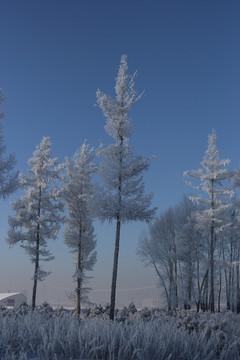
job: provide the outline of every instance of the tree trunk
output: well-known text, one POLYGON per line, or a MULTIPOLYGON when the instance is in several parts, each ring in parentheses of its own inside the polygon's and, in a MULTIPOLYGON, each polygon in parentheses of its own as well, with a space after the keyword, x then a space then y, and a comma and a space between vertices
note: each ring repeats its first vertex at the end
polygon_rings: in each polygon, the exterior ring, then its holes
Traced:
POLYGON ((177 308, 178 306, 178 276, 177 259, 176 249, 176 245, 174 242, 174 252, 175 256, 174 263, 174 286, 175 298, 175 302, 174 307, 177 308))
POLYGON ((122 185, 122 173, 123 151, 123 139, 124 138, 120 137, 120 144, 119 163, 119 167, 118 188, 118 213, 116 218, 117 222, 116 225, 116 236, 115 241, 114 260, 113 265, 112 282, 111 291, 110 312, 110 320, 114 320, 115 307, 116 293, 117 273, 118 267, 118 263, 119 247, 120 239, 121 217, 120 215, 121 211, 121 207, 122 185))
POLYGON ((167 288, 167 287, 163 278, 160 273, 160 272, 157 267, 155 262, 152 258, 152 263, 156 271, 156 272, 160 279, 164 288, 166 296, 166 298, 168 306, 168 311, 172 310, 171 309, 171 306, 169 294, 167 288))
POLYGON ((235 310, 234 291, 234 282, 235 276, 234 267, 232 270, 231 288, 231 309, 234 313, 235 310))
POLYGON ((34 277, 33 279, 34 281, 32 295, 32 310, 34 310, 36 305, 36 301, 37 283, 38 279, 39 263, 39 223, 37 226, 37 237, 36 242, 35 259, 35 266, 34 277))
POLYGON ((208 300, 208 294, 209 290, 208 292, 209 284, 209 270, 207 270, 206 274, 206 278, 204 286, 204 294, 205 300, 203 302, 203 311, 207 311, 209 307, 208 300))
POLYGON ((213 187, 214 185, 214 181, 212 178, 211 183, 212 187, 211 194, 211 208, 212 212, 211 229, 210 249, 210 310, 212 313, 215 312, 215 306, 214 287, 214 239, 214 217, 213 213, 214 209, 214 191, 213 187))
POLYGON ((198 281, 198 300, 196 306, 197 304, 197 311, 198 313, 201 307, 201 310, 205 310, 204 296, 206 288, 206 284, 208 277, 208 271, 207 269, 204 275, 203 279, 200 286, 200 278, 198 281))
POLYGON ((237 289, 236 288, 237 292, 236 307, 236 312, 239 313, 240 313, 240 291, 239 282, 240 278, 239 263, 239 258, 240 258, 239 254, 239 250, 238 249, 237 258, 236 275, 236 283, 237 281, 236 285, 237 289))
POLYGON ((229 310, 231 309, 232 311, 232 301, 233 301, 232 297, 232 293, 233 281, 232 283, 233 269, 232 267, 233 263, 233 248, 232 237, 231 235, 230 244, 230 260, 229 277, 229 310))
MULTIPOLYGON (((199 260, 197 257, 197 281, 198 295, 198 299, 196 304, 197 310, 198 313, 200 309, 201 298, 202 296, 202 286, 200 286, 200 277, 199 264, 199 260)), ((204 277, 203 280, 204 282, 204 277)))
POLYGON ((219 285, 218 300, 218 312, 220 312, 221 308, 221 299, 222 283, 222 272, 220 268, 219 272, 220 270, 219 279, 219 285))
POLYGON ((113 271, 112 278, 111 294, 110 313, 110 319, 113 320, 114 320, 115 307, 116 293, 117 274, 118 266, 119 245, 120 241, 120 234, 121 222, 119 218, 117 219, 116 230, 115 248, 114 255, 113 271))
POLYGON ((82 240, 82 227, 80 223, 79 232, 79 240, 78 247, 77 266, 77 287, 76 291, 77 295, 76 304, 76 312, 77 316, 80 316, 81 310, 81 293, 82 281, 82 277, 79 277, 79 272, 80 270, 82 275, 82 240))
MULTIPOLYGON (((37 227, 36 241, 35 260, 35 265, 34 276, 33 280, 34 280, 32 295, 32 310, 34 310, 36 305, 36 299, 37 285, 38 279, 39 273, 38 275, 39 269, 39 257, 40 239, 40 225, 38 222, 37 227)), ((41 185, 39 188, 39 195, 38 212, 38 216, 40 219, 41 211, 41 185)))
MULTIPOLYGON (((227 269, 225 267, 224 271, 225 279, 225 283, 226 299, 226 304, 227 310, 230 310, 230 287, 228 279, 227 269)), ((223 248, 223 259, 225 263, 225 257, 224 246, 223 248)))
POLYGON ((173 264, 171 260, 169 260, 169 290, 170 306, 170 310, 173 310, 175 307, 175 292, 174 275, 174 269, 173 264))
POLYGON ((239 280, 239 265, 237 265, 237 270, 236 268, 237 275, 236 273, 237 277, 236 275, 237 279, 236 278, 237 283, 237 291, 236 298, 237 296, 236 301, 236 312, 239 313, 240 313, 240 295, 239 280))
POLYGON ((188 268, 189 266, 188 273, 188 281, 187 290, 188 294, 188 298, 187 302, 188 300, 187 308, 190 309, 191 309, 192 295, 192 269, 193 271, 191 261, 190 259, 189 261, 188 268))

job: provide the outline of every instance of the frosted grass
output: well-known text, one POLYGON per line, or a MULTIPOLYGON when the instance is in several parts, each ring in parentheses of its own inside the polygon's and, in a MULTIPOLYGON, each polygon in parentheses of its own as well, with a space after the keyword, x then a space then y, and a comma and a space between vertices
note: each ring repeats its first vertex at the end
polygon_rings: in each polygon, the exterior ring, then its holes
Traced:
POLYGON ((240 359, 240 329, 238 316, 204 314, 198 317, 181 313, 176 316, 159 316, 147 321, 138 316, 130 321, 114 322, 104 318, 78 320, 75 316, 69 313, 62 312, 55 316, 35 310, 34 312, 30 311, 23 315, 13 312, 8 312, 0 318, 0 360, 37 360, 41 359, 48 360, 78 360, 96 360, 101 359, 108 360, 191 360, 240 359))

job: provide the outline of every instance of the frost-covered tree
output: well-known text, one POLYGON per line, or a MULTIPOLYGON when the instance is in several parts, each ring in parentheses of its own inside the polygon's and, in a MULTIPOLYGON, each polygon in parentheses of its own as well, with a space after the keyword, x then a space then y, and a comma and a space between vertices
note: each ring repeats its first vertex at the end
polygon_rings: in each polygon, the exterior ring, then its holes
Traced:
MULTIPOLYGON (((225 223, 229 223, 229 226, 225 228, 217 247, 218 257, 217 267, 218 265, 219 291, 218 302, 220 306, 223 281, 224 279, 225 281, 226 305, 227 309, 234 311, 237 303, 237 299, 235 291, 235 282, 237 276, 239 264, 239 252, 240 248, 239 239, 239 227, 238 218, 239 214, 237 210, 233 204, 226 212, 225 217, 225 223)), ((239 287, 239 281, 237 281, 236 286, 239 287)))
MULTIPOLYGON (((11 154, 5 158, 4 155, 6 151, 6 147, 3 142, 3 139, 2 124, 0 124, 0 197, 4 199, 5 199, 12 193, 17 189, 18 183, 18 173, 13 171, 14 165, 15 167, 16 162, 14 154, 11 154)), ((0 89, 0 105, 2 104, 3 100, 3 93, 1 87, 0 89)), ((3 118, 4 114, 2 110, 0 108, 0 120, 3 118)))
POLYGON ((224 270, 225 274, 226 290, 227 308, 240 314, 240 241, 239 243, 240 235, 240 201, 239 197, 240 179, 240 169, 233 172, 233 181, 234 197, 232 202, 232 206, 228 214, 231 218, 230 222, 231 226, 228 228, 224 238, 226 245, 223 253, 224 255, 224 261, 226 265, 224 270))
POLYGON ((202 297, 205 280, 204 280, 208 265, 208 252, 207 243, 197 221, 197 212, 201 210, 202 206, 195 204, 185 196, 182 201, 177 205, 166 210, 149 225, 149 231, 142 234, 139 240, 137 252, 141 260, 145 265, 153 268, 158 278, 160 286, 163 290, 168 309, 172 310, 179 306, 183 306, 189 309, 195 302, 198 311, 202 303, 202 297))
POLYGON ((183 294, 184 308, 191 309, 193 288, 194 283, 195 269, 196 257, 195 259, 196 252, 195 235, 196 233, 195 228, 194 205, 188 198, 184 197, 183 201, 177 206, 175 211, 177 216, 176 227, 176 238, 177 256, 181 263, 181 285, 183 294))
POLYGON ((207 197, 199 196, 192 197, 192 199, 205 204, 206 208, 199 215, 199 220, 205 228, 208 227, 210 235, 209 248, 210 278, 210 296, 209 300, 211 313, 215 311, 214 280, 214 256, 216 245, 217 234, 223 229, 226 224, 224 224, 222 214, 229 206, 227 199, 233 192, 224 186, 224 180, 229 179, 230 178, 230 174, 226 167, 230 162, 230 159, 221 160, 219 156, 219 152, 216 146, 216 133, 213 129, 208 138, 208 146, 201 164, 203 168, 196 170, 188 171, 184 172, 184 176, 199 180, 201 180, 199 184, 195 185, 188 181, 188 184, 201 191, 207 195, 207 197))
POLYGON ((107 220, 111 222, 116 219, 116 233, 112 280, 110 308, 110 318, 114 319, 118 262, 120 235, 121 224, 131 221, 143 221, 150 222, 154 215, 155 209, 151 208, 151 204, 152 194, 144 195, 144 186, 142 176, 143 171, 148 170, 150 163, 150 158, 144 159, 140 156, 135 157, 129 145, 129 141, 131 130, 131 122, 129 116, 129 112, 133 104, 137 102, 141 96, 137 96, 134 85, 135 72, 131 77, 127 72, 127 56, 122 55, 115 87, 116 97, 114 99, 99 90, 97 92, 97 101, 107 120, 105 127, 106 132, 115 140, 115 143, 106 147, 101 147, 98 154, 103 160, 100 167, 100 174, 105 186, 105 191, 99 194, 99 218, 103 221, 107 220))
POLYGON ((175 212, 173 208, 169 208, 158 217, 154 221, 149 227, 149 233, 144 233, 140 238, 138 249, 137 251, 140 258, 147 266, 152 266, 156 272, 161 286, 163 287, 168 307, 168 311, 174 309, 178 306, 178 268, 177 259, 176 236, 176 229, 175 227, 176 223, 175 212))
POLYGON ((31 261, 34 265, 32 300, 32 309, 35 309, 36 301, 37 283, 45 278, 50 273, 43 270, 40 265, 40 261, 51 261, 54 257, 47 248, 47 241, 50 239, 56 239, 63 218, 61 214, 63 208, 63 204, 59 199, 60 191, 57 186, 60 168, 57 164, 57 158, 51 158, 51 145, 49 137, 43 137, 41 142, 34 152, 32 157, 28 161, 30 168, 27 176, 19 174, 19 184, 21 189, 25 190, 25 194, 17 200, 13 202, 12 206, 15 216, 9 216, 9 229, 7 239, 8 244, 12 246, 20 242, 22 247, 29 256, 31 261))
POLYGON ((203 282, 204 276, 206 272, 206 252, 207 248, 205 239, 202 232, 199 228, 197 220, 197 212, 201 210, 199 205, 191 201, 188 197, 184 196, 183 200, 175 208, 175 212, 176 244, 180 278, 179 285, 180 301, 183 300, 184 306, 186 308, 191 308, 193 303, 193 298, 194 298, 198 311, 200 308, 204 283, 203 282))
POLYGON ((80 315, 81 307, 81 301, 85 299, 87 289, 83 288, 83 284, 87 281, 86 275, 86 271, 92 271, 96 261, 96 241, 94 233, 92 211, 94 192, 94 186, 92 183, 92 177, 97 171, 97 167, 94 161, 94 154, 93 149, 89 149, 88 145, 85 142, 80 149, 75 153, 72 160, 66 158, 65 167, 66 171, 63 177, 63 197, 68 209, 68 215, 65 220, 65 242, 72 252, 74 254, 76 269, 73 277, 76 282, 76 291, 75 295, 76 303, 76 309, 77 315, 80 315))

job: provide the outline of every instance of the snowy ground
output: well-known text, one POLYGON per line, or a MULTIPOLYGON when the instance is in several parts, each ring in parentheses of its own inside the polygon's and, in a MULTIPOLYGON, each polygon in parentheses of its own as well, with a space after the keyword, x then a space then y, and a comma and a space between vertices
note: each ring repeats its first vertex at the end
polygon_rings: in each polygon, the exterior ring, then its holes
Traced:
POLYGON ((23 306, 17 310, 0 310, 0 360, 14 359, 19 360, 35 360, 44 359, 59 360, 96 359, 143 360, 147 359, 152 360, 194 360, 227 359, 231 360, 240 359, 240 316, 229 312, 211 315, 210 313, 198 314, 194 312, 180 311, 170 314, 164 311, 145 309, 137 312, 134 305, 117 312, 115 322, 108 320, 108 310, 100 307, 85 312, 84 318, 79 321, 73 313, 62 309, 54 310, 47 306, 43 306, 33 312, 23 306))

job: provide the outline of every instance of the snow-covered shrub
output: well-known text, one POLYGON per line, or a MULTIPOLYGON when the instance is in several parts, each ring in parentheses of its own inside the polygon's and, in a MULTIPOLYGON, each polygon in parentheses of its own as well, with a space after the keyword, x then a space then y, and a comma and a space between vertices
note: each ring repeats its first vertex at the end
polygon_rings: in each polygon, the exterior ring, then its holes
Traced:
POLYGON ((53 314, 54 311, 50 304, 49 304, 46 302, 42 303, 38 308, 39 312, 49 315, 49 316, 53 314))
POLYGON ((30 310, 30 306, 25 302, 23 303, 17 307, 15 311, 16 311, 16 314, 23 316, 25 316, 30 310))
POLYGON ((131 302, 128 307, 129 307, 129 311, 134 314, 136 311, 137 313, 137 309, 134 303, 132 302, 131 302))
POLYGON ((91 309, 89 314, 89 318, 99 318, 103 317, 103 316, 105 312, 103 307, 100 303, 100 305, 96 305, 95 307, 91 309))
POLYGON ((149 321, 151 319, 152 315, 152 314, 151 310, 146 307, 145 308, 144 307, 140 313, 140 317, 145 321, 149 321))

